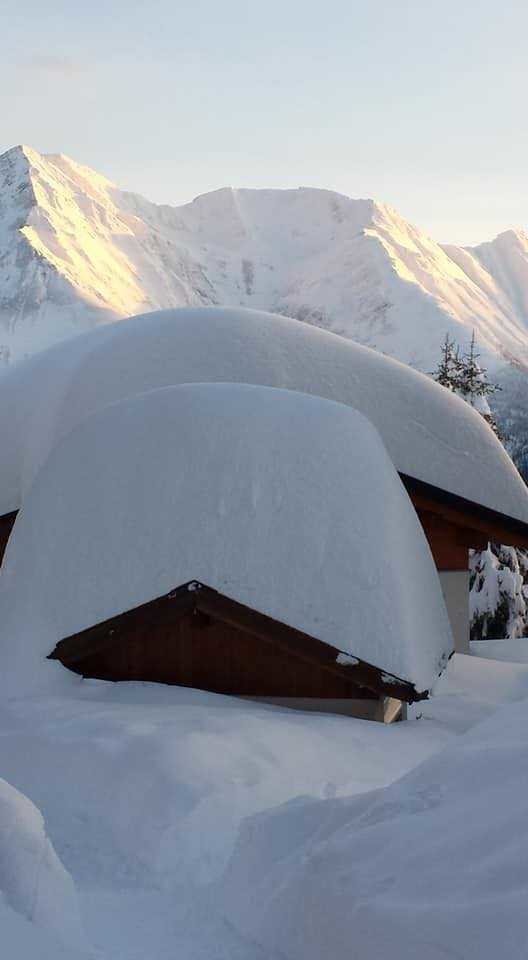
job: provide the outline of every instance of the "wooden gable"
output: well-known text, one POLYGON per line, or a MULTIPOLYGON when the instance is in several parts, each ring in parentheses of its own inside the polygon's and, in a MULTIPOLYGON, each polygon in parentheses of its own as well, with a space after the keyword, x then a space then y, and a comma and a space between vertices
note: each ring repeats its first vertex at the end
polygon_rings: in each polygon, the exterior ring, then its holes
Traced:
POLYGON ((428 693, 417 691, 409 682, 388 675, 378 668, 358 660, 347 664, 337 663, 338 649, 241 604, 202 584, 192 581, 166 595, 60 641, 49 656, 80 675, 107 680, 138 680, 183 685, 231 695, 270 698, 370 699, 385 696, 408 702, 423 699, 428 693))

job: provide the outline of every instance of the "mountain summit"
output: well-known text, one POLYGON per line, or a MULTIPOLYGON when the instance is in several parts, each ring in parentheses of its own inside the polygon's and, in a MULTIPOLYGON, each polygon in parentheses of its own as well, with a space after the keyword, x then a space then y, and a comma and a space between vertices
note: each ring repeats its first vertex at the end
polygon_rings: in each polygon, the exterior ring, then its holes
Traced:
POLYGON ((122 191, 102 175, 60 154, 44 156, 25 146, 17 146, 0 157, 0 355, 4 362, 14 361, 74 333, 136 313, 167 307, 210 304, 241 305, 281 312, 364 343, 426 370, 433 368, 446 330, 463 344, 474 330, 487 359, 514 360, 528 367, 528 236, 511 230, 475 248, 440 246, 386 205, 318 189, 276 190, 219 189, 180 206, 156 205, 135 194, 122 191))

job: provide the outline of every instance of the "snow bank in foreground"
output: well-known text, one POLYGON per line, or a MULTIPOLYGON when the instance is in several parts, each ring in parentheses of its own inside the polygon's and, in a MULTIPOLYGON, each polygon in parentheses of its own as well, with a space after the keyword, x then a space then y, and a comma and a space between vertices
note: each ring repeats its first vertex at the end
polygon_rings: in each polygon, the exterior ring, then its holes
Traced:
POLYGON ((76 687, 71 696, 10 701, 8 716, 1 714, 0 745, 4 773, 32 797, 44 813, 54 845, 78 886, 114 888, 144 884, 179 890, 220 875, 231 855, 243 818, 301 795, 322 798, 360 792, 389 783, 421 761, 449 737, 449 732, 422 725, 397 724, 389 726, 337 716, 299 712, 184 688, 138 683, 116 684, 75 679, 76 687))
POLYGON ((419 691, 431 689, 452 650, 452 638, 436 571, 420 524, 387 453, 371 424, 348 407, 298 393, 233 384, 191 385, 155 391, 109 407, 73 431, 50 457, 29 494, 14 528, 0 579, 3 672, 13 694, 40 676, 54 676, 60 668, 44 661, 58 640, 152 599, 195 579, 242 603, 414 684, 419 691))
MULTIPOLYGON (((336 838, 339 824, 350 829, 344 846, 345 862, 336 874, 334 861, 321 848, 321 909, 308 898, 305 909, 293 901, 300 933, 306 936, 307 957, 362 957, 431 960, 431 953, 404 952, 415 934, 434 940, 455 896, 420 898, 420 877, 429 882, 438 850, 439 882, 448 882, 447 858, 462 831, 474 838, 473 805, 481 824, 489 785, 490 836, 465 855, 476 867, 476 879, 454 881, 454 890, 469 886, 453 916, 461 922, 476 885, 484 876, 490 844, 500 843, 494 824, 503 823, 503 849, 509 872, 498 895, 497 936, 503 935, 502 960, 524 960, 524 953, 508 937, 519 889, 525 897, 523 828, 518 831, 520 869, 515 868, 512 835, 507 823, 509 795, 494 795, 505 765, 516 763, 517 739, 489 724, 491 752, 484 736, 478 742, 479 766, 489 766, 472 784, 472 768, 478 745, 463 734, 476 722, 493 714, 501 703, 528 697, 528 667, 454 655, 440 684, 442 693, 415 707, 423 719, 389 726, 344 717, 307 714, 191 690, 152 684, 115 684, 75 679, 73 695, 0 702, 0 751, 4 776, 33 798, 43 812, 53 845, 76 881, 87 930, 101 960, 165 960, 177 951, 179 960, 295 960, 299 953, 286 920, 283 943, 275 954, 233 930, 233 920, 242 928, 251 883, 255 888, 255 902, 249 903, 248 930, 259 927, 256 900, 262 888, 263 923, 269 907, 270 889, 267 879, 284 863, 285 907, 294 900, 288 871, 295 865, 300 875, 303 853, 308 874, 316 873, 315 841, 336 838), (395 912, 407 926, 395 943, 400 953, 360 938, 374 901, 386 908, 400 890, 405 898, 395 912), (358 829, 357 795, 361 793, 372 820, 364 849, 358 849, 359 871, 348 858, 352 830, 358 829), (441 769, 423 765, 403 793, 371 790, 387 786, 445 746, 441 769), (447 756, 467 743, 468 775, 448 773, 447 756), (249 821, 233 864, 221 879, 245 817, 268 810, 260 819, 249 821), (335 936, 347 937, 347 952, 334 952, 334 933, 323 925, 340 909, 335 936), (450 797, 455 804, 453 835, 442 811, 450 797), (354 899, 360 877, 365 877, 365 896, 354 899), (309 944, 311 914, 316 927, 314 948, 309 944), (375 851, 376 821, 380 823, 380 849, 375 851), (508 891, 512 913, 501 912, 508 891), (468 796, 465 810, 458 815, 463 792, 468 796), (268 831, 280 814, 282 827, 268 831)), ((13 912, 3 914, 0 907, 1 941, 10 960, 72 960, 73 954, 50 950, 44 932, 13 912)), ((434 960, 451 956, 474 960, 455 935, 444 954, 432 954, 434 960)), ((485 905, 493 916, 494 892, 485 905)), ((484 949, 480 960, 497 960, 484 949)))
POLYGON ((77 948, 70 944, 66 944, 49 931, 36 926, 27 920, 4 903, 0 901, 0 923, 2 960, 49 960, 94 960, 93 953, 80 952, 77 948))
MULTIPOLYGON (((32 802, 5 781, 0 779, 0 891, 6 905, 36 925, 45 929, 71 945, 80 945, 82 938, 80 919, 74 886, 71 878, 60 862, 45 832, 42 815, 32 802)), ((2 946, 5 950, 4 929, 2 925, 2 946)))
POLYGON ((2 474, 0 486, 0 515, 18 507, 37 470, 59 438, 91 413, 107 404, 154 388, 186 382, 234 382, 251 383, 296 390, 342 402, 364 413, 378 429, 397 470, 527 522, 528 497, 523 483, 497 438, 476 411, 425 376, 368 348, 300 322, 258 311, 228 308, 198 308, 162 311, 138 317, 80 336, 42 353, 10 372, 0 381, 0 448, 2 452, 2 474))
POLYGON ((528 826, 525 807, 528 788, 528 704, 525 700, 504 708, 387 789, 348 799, 317 801, 297 801, 248 821, 240 837, 237 851, 215 894, 229 920, 251 941, 290 960, 320 960, 324 955, 338 960, 391 956, 395 960, 445 960, 446 956, 475 960, 520 960, 528 954, 526 907, 528 891, 528 826))

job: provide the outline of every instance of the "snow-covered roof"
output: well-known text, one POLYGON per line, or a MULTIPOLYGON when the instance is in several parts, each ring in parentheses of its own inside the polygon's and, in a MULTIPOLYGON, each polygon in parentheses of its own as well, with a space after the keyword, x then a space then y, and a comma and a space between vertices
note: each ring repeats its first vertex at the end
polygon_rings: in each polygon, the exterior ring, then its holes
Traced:
POLYGON ((18 507, 37 470, 57 440, 89 414, 116 400, 158 387, 185 382, 246 382, 302 391, 345 403, 364 413, 377 428, 398 471, 516 519, 528 523, 528 493, 514 466, 485 421, 467 404, 413 369, 367 348, 298 321, 250 310, 221 308, 188 308, 148 314, 93 331, 47 350, 12 371, 0 381, 0 448, 2 452, 2 476, 0 482, 0 515, 18 507))
POLYGON ((414 685, 419 692, 430 688, 452 649, 452 638, 436 571, 416 514, 378 435, 365 418, 345 406, 294 392, 245 385, 193 384, 153 391, 105 408, 75 429, 55 448, 25 500, 9 543, 0 580, 0 619, 2 623, 2 676, 12 692, 44 670, 49 677, 56 668, 43 660, 61 639, 164 594, 194 579, 243 604, 314 637, 347 653, 414 685))

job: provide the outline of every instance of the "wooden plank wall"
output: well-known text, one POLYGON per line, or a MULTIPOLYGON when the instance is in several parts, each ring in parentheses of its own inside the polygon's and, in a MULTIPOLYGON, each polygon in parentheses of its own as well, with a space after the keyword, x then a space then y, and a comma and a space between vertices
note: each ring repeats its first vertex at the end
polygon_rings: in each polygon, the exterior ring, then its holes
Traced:
POLYGON ((438 514, 417 507, 417 512, 429 544, 438 571, 445 571, 468 570, 468 552, 470 548, 483 549, 487 546, 487 537, 480 532, 454 523, 438 514))
POLYGON ((251 634, 197 612, 151 624, 142 617, 130 622, 122 639, 74 663, 63 660, 64 665, 85 676, 108 680, 138 680, 190 686, 227 694, 253 696, 341 698, 371 699, 374 695, 344 678, 321 669, 318 664, 305 661, 251 634))

